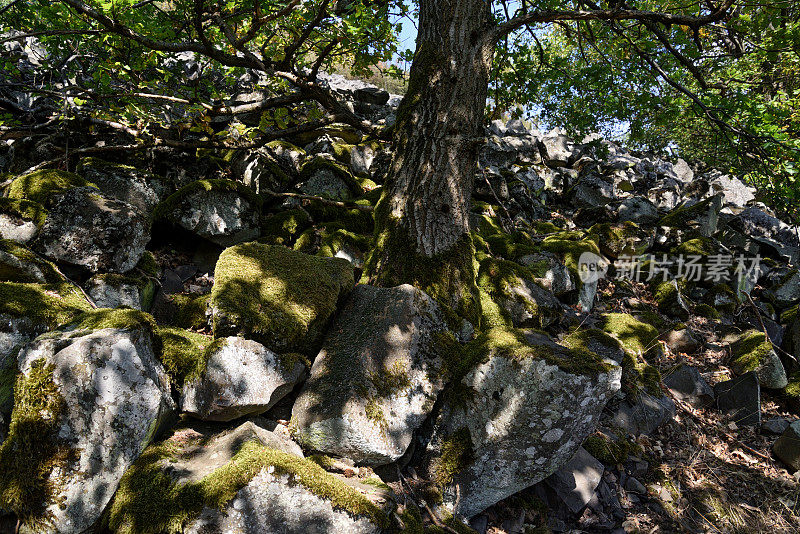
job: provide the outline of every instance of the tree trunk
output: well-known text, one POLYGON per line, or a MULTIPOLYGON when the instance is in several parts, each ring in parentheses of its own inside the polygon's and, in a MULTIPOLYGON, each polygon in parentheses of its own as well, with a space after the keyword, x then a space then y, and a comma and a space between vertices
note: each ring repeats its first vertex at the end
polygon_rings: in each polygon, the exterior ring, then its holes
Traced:
POLYGON ((493 48, 485 37, 490 25, 490 3, 485 0, 422 0, 415 56, 411 66, 408 90, 398 110, 395 128, 395 153, 384 187, 384 194, 376 210, 376 244, 365 268, 366 278, 373 284, 385 286, 409 283, 422 289, 477 325, 480 314, 468 217, 479 146, 482 142, 482 127, 493 48))

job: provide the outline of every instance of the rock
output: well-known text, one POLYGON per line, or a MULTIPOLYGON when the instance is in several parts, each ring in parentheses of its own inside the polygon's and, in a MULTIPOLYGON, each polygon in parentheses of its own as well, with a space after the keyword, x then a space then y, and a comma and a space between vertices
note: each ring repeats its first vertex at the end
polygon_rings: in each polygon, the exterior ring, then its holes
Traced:
POLYGON ((782 362, 764 333, 756 330, 751 330, 742 334, 731 346, 731 367, 736 374, 743 375, 751 370, 756 372, 761 386, 771 389, 780 389, 786 387, 788 380, 782 362))
POLYGON ((697 407, 707 406, 713 404, 714 400, 714 391, 709 384, 705 381, 696 368, 686 364, 680 364, 663 375, 663 383, 678 399, 691 405, 697 407))
POLYGON ((389 101, 390 95, 387 91, 376 87, 362 87, 355 89, 354 93, 353 93, 356 99, 362 102, 378 105, 384 105, 389 101))
POLYGON ((709 182, 712 193, 721 193, 723 196, 723 206, 732 206, 736 208, 743 208, 750 202, 755 199, 755 188, 747 186, 738 178, 728 175, 723 175, 720 173, 714 177, 710 177, 709 182))
POLYGON ((350 169, 355 175, 362 176, 370 176, 372 165, 378 153, 375 146, 368 144, 358 145, 353 146, 350 152, 350 169))
POLYGON ((251 190, 240 184, 229 180, 198 180, 182 188, 159 204, 154 213, 154 218, 166 220, 218 245, 225 247, 257 238, 260 233, 258 221, 259 215, 260 201, 251 190))
POLYGON ((640 391, 634 397, 629 396, 620 403, 610 420, 610 424, 628 434, 637 435, 650 435, 659 427, 674 418, 676 409, 673 401, 665 396, 657 397, 645 391, 640 391))
POLYGON ((591 172, 580 177, 577 183, 571 191, 573 205, 576 207, 594 207, 603 206, 613 201, 616 197, 614 190, 613 185, 595 173, 591 172))
POLYGON ((664 340, 671 351, 676 354, 680 353, 691 354, 700 349, 702 345, 701 342, 693 332, 687 328, 680 329, 675 329, 671 330, 664 335, 664 340))
POLYGON ((612 336, 599 329, 593 328, 579 328, 561 340, 561 344, 569 348, 579 350, 587 350, 605 359, 609 359, 617 363, 621 363, 625 357, 625 353, 619 341, 612 336))
POLYGON ((573 140, 566 136, 555 131, 549 133, 539 140, 540 145, 541 155, 545 163, 551 167, 567 167, 577 160, 581 152, 581 146, 576 144, 573 140))
POLYGON ((642 495, 647 495, 647 489, 638 479, 628 476, 625 481, 624 487, 627 491, 635 493, 642 495))
POLYGON ((791 421, 785 418, 781 417, 774 417, 767 420, 762 423, 761 428, 762 433, 765 433, 777 435, 781 435, 790 425, 791 421))
POLYGON ((243 184, 258 194, 263 194, 265 190, 282 191, 291 185, 293 176, 298 174, 303 160, 307 154, 304 150, 284 140, 278 140, 268 143, 264 148, 252 151, 243 151, 235 157, 231 164, 231 169, 237 181, 243 184))
POLYGON ((357 462, 370 465, 387 464, 400 458, 411 443, 412 434, 424 421, 445 381, 439 338, 447 333, 438 304, 422 291, 409 285, 387 288, 358 285, 332 326, 312 367, 310 375, 292 410, 293 436, 307 448, 352 459, 357 462))
POLYGON ((577 353, 554 343, 546 336, 531 331, 521 340, 518 332, 495 328, 482 335, 479 364, 456 385, 458 392, 446 397, 434 426, 434 434, 427 448, 425 462, 426 470, 442 491, 444 507, 460 517, 468 518, 507 497, 542 480, 566 464, 595 425, 605 401, 620 389, 620 368, 590 355, 577 353), (553 361, 572 362, 568 369, 559 368, 553 361))
POLYGON ((618 221, 622 222, 629 221, 641 225, 654 225, 660 218, 660 214, 657 207, 651 201, 646 198, 638 196, 623 199, 617 210, 618 221))
MULTIPOLYGON (((175 410, 165 372, 154 356, 150 331, 142 325, 132 324, 125 329, 108 328, 95 331, 58 332, 40 337, 19 354, 19 367, 28 401, 18 399, 13 417, 26 424, 12 424, 8 439, 17 445, 1 450, 0 464, 8 475, 5 481, 25 487, 28 497, 12 505, 12 509, 22 518, 32 518, 45 513, 49 518, 47 526, 42 530, 25 525, 36 532, 85 532, 95 524, 113 495, 124 472, 133 463, 175 410)), ((1 488, 5 496, 10 488, 1 488)))
POLYGON ((535 282, 559 297, 560 296, 575 290, 577 286, 570 273, 564 264, 555 254, 547 252, 541 252, 520 257, 518 262, 527 267, 536 275, 535 282))
POLYGON ((757 374, 751 371, 737 378, 719 383, 714 386, 714 392, 717 399, 717 408, 727 415, 738 425, 757 425, 761 422, 760 387, 757 374))
POLYGON ((303 194, 322 197, 337 200, 347 200, 352 197, 347 183, 338 175, 330 169, 322 168, 317 170, 300 185, 299 189, 303 194))
POLYGON ((707 199, 694 203, 687 202, 673 209, 657 223, 661 226, 676 228, 685 231, 689 229, 693 229, 699 232, 703 237, 709 237, 716 232, 719 220, 719 213, 722 207, 722 194, 717 194, 707 199))
POLYGON ((800 237, 797 233, 796 228, 789 225, 760 209, 752 206, 740 213, 730 224, 737 230, 744 234, 774 247, 796 264, 800 258, 800 237))
POLYGON ((673 166, 673 171, 677 179, 684 183, 690 183, 694 178, 694 172, 685 160, 679 158, 673 166))
POLYGON ((200 378, 189 381, 184 386, 181 399, 181 411, 203 420, 227 421, 251 414, 258 414, 267 411, 294 388, 305 374, 305 366, 298 357, 290 354, 280 356, 270 351, 257 342, 236 337, 222 339, 209 354, 205 370, 200 378))
POLYGON ((150 280, 116 275, 98 275, 88 280, 85 287, 88 294, 99 308, 110 308, 127 307, 139 310, 148 310, 152 304, 156 288, 154 283, 150 280))
POLYGON ((77 167, 76 171, 90 182, 96 185, 106 195, 132 205, 144 215, 149 215, 153 210, 166 192, 166 187, 158 178, 147 172, 141 171, 131 166, 113 163, 90 157, 81 160, 77 167))
POLYGON ((507 135, 522 136, 526 136, 530 134, 529 130, 525 125, 523 121, 518 119, 513 119, 506 122, 505 128, 507 135))
POLYGON ((36 202, 25 200, 12 199, 0 197, 0 239, 6 239, 22 244, 28 244, 37 236, 46 218, 46 211, 42 205, 36 202))
POLYGON ((103 195, 92 187, 76 187, 52 195, 48 214, 40 233, 31 245, 34 250, 56 261, 84 267, 93 272, 103 272, 124 273, 131 270, 142 257, 147 243, 150 239, 149 221, 129 204, 103 195))
POLYGON ((14 241, 10 240, 0 239, 0 281, 27 283, 55 283, 63 281, 54 265, 47 261, 42 259, 28 249, 14 241))
POLYGON ((601 480, 604 469, 604 465, 592 456, 580 446, 576 453, 570 461, 558 471, 548 477, 545 481, 556 493, 573 513, 577 514, 588 504, 601 480))
POLYGON ((319 464, 303 458, 300 448, 287 437, 285 428, 263 420, 257 419, 222 432, 206 425, 196 424, 175 430, 168 439, 149 448, 125 475, 108 513, 109 529, 115 532, 151 532, 238 533, 375 532, 388 525, 388 514, 392 501, 390 492, 326 472, 319 464))
POLYGON ((316 350, 327 325, 337 308, 338 303, 349 293, 354 283, 353 269, 347 261, 339 258, 323 258, 296 252, 281 246, 273 246, 256 243, 246 243, 226 249, 220 256, 216 268, 210 303, 214 334, 217 338, 235 335, 260 342, 273 351, 281 354, 294 351, 309 353, 316 350))
POLYGON ((787 465, 794 471, 800 471, 800 419, 789 425, 773 446, 773 451, 777 457, 787 465))
POLYGON ((543 288, 533 281, 516 277, 513 281, 509 281, 508 286, 502 297, 498 298, 498 303, 506 310, 515 326, 532 326, 543 328, 551 324, 562 316, 562 305, 551 292, 543 288))
POLYGON ((780 306, 784 307, 796 304, 800 301, 800 271, 795 271, 782 282, 774 291, 776 303, 780 306))

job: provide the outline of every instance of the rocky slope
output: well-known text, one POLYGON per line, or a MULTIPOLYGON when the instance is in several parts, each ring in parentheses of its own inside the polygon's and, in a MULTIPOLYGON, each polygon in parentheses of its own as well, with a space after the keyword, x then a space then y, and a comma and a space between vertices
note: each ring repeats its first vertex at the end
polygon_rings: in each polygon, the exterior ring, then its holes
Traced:
MULTIPOLYGON (((483 312, 481 324, 469 324, 414 287, 378 288, 358 284, 391 147, 338 124, 245 153, 195 155, 168 151, 126 156, 124 162, 84 158, 73 173, 50 169, 24 173, 49 150, 33 137, 0 143, 3 182, 0 212, 0 524, 26 532, 456 532, 613 531, 735 530, 749 524, 777 532, 798 520, 796 471, 800 471, 800 314, 800 230, 776 218, 740 179, 711 170, 634 153, 598 137, 577 142, 557 131, 542 133, 515 121, 491 124, 481 151, 471 218, 483 312)), ((391 125, 397 98, 373 88, 331 76, 329 82, 367 119, 391 125)))

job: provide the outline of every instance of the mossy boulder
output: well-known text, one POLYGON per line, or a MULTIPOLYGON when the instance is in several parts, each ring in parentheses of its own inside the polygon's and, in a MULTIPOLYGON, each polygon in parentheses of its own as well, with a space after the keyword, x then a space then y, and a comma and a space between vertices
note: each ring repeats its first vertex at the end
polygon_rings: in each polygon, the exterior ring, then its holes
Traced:
POLYGON ((277 427, 271 431, 253 422, 247 422, 233 429, 217 433, 205 426, 191 425, 176 429, 167 439, 146 449, 140 458, 125 474, 109 511, 109 528, 121 534, 159 534, 163 532, 241 532, 241 525, 246 524, 256 532, 348 532, 374 532, 387 525, 390 510, 378 505, 375 489, 330 473, 311 460, 302 457, 302 451, 277 427))
POLYGON ((608 313, 603 315, 599 327, 604 331, 617 339, 622 345, 626 353, 633 355, 652 356, 662 351, 661 346, 658 341, 659 335, 659 330, 650 324, 640 321, 632 315, 624 313, 608 313))
POLYGON ((57 283, 63 280, 52 263, 43 259, 25 247, 12 240, 0 239, 0 281, 28 283, 57 283))
POLYGON ((39 532, 84 532, 95 525, 112 497, 123 474, 167 421, 174 409, 167 377, 153 352, 151 329, 131 322, 126 328, 83 329, 83 322, 80 330, 60 331, 42 336, 25 348, 20 354, 14 408, 9 436, 0 448, 0 506, 17 514, 26 529, 39 532))
POLYGON ((563 314, 562 306, 552 293, 540 286, 534 281, 535 277, 530 270, 514 262, 486 257, 480 264, 478 275, 478 284, 489 296, 492 300, 498 304, 515 327, 531 326, 536 327, 546 327, 560 318, 563 314))
POLYGON ((652 232, 641 230, 637 224, 628 221, 620 224, 604 223, 595 224, 587 232, 587 238, 596 242, 604 255, 613 259, 617 259, 623 256, 630 256, 635 257, 644 254, 652 244, 653 240, 652 232))
POLYGON ((150 224, 146 217, 129 204, 106 196, 92 187, 74 187, 50 195, 47 218, 31 248, 53 260, 85 268, 95 273, 100 272, 124 273, 133 269, 140 260, 150 239, 150 224))
POLYGON ((73 188, 90 186, 96 188, 96 186, 77 174, 56 170, 45 169, 26 174, 17 178, 9 185, 7 194, 8 198, 18 200, 27 200, 48 206, 53 196, 73 188))
POLYGON ((111 162, 92 157, 82 158, 75 171, 95 185, 104 193, 114 198, 131 204, 144 214, 149 215, 159 202, 167 194, 167 186, 161 179, 150 173, 129 165, 111 162))
POLYGON ((270 244, 281 245, 290 245, 307 229, 312 225, 312 221, 307 211, 303 209, 295 208, 270 215, 262 219, 261 226, 261 237, 260 241, 270 244))
POLYGON ((681 320, 687 320, 689 316, 691 303, 685 295, 686 285, 685 280, 666 280, 654 284, 654 297, 660 312, 666 315, 675 317, 681 320))
POLYGON ((705 200, 691 204, 686 203, 676 207, 665 216, 658 223, 659 226, 676 228, 682 231, 690 230, 698 232, 701 236, 709 237, 716 232, 719 220, 719 213, 722 207, 723 194, 717 194, 705 200))
POLYGON ((480 362, 459 379, 455 392, 446 396, 434 426, 434 435, 426 451, 423 467, 440 488, 444 508, 459 517, 469 518, 501 500, 544 479, 569 461, 583 441, 594 429, 604 404, 620 387, 620 368, 592 353, 572 350, 557 344, 541 333, 495 329, 477 339, 473 346, 475 361, 480 362))
POLYGON ((357 144, 361 142, 362 136, 353 126, 342 123, 334 123, 318 129, 298 134, 292 137, 290 141, 299 146, 305 146, 315 140, 325 135, 334 138, 338 138, 346 143, 353 144, 357 144))
POLYGON ((38 202, 0 197, 0 239, 8 239, 23 244, 28 243, 34 239, 46 220, 47 210, 38 202))
POLYGON ((201 295, 185 294, 164 295, 160 292, 154 303, 152 312, 159 323, 168 326, 199 331, 208 330, 210 321, 209 311, 210 294, 201 295))
POLYGON ((39 284, 0 282, 0 315, 16 320, 24 320, 29 323, 34 331, 42 332, 73 320, 78 315, 92 308, 83 296, 78 288, 68 283, 48 284, 39 284))
POLYGON ((86 291, 98 307, 105 308, 129 307, 139 310, 149 310, 152 305, 156 289, 156 283, 154 279, 146 277, 105 273, 90 278, 85 285, 86 291))
POLYGON ((297 351, 308 353, 318 347, 321 337, 339 302, 353 288, 354 278, 352 267, 345 259, 312 257, 283 247, 252 243, 246 243, 226 249, 221 255, 217 264, 210 302, 214 335, 218 337, 237 335, 258 341, 277 352, 297 351))
POLYGON ((183 187, 162 201, 153 212, 153 219, 169 222, 221 246, 228 246, 257 238, 260 234, 259 222, 262 199, 249 188, 235 181, 219 179, 205 179, 193 182, 183 187))
POLYGON ((620 342, 614 337, 600 329, 594 328, 579 328, 564 337, 560 343, 565 346, 572 349, 588 351, 609 359, 619 363, 623 361, 625 353, 620 342))
POLYGON ((788 382, 786 373, 782 363, 765 333, 755 330, 751 330, 744 333, 730 345, 731 355, 731 367, 736 374, 741 375, 751 371, 756 371, 761 386, 770 389, 780 389, 786 387, 788 382))
POLYGON ((304 194, 339 200, 347 200, 361 196, 365 191, 359 182, 345 166, 335 161, 322 156, 316 156, 304 164, 300 172, 301 182, 299 186, 300 191, 304 194))
POLYGON ((288 354, 279 356, 257 342, 236 337, 229 337, 218 340, 207 350, 205 367, 198 377, 186 381, 181 394, 181 411, 203 420, 228 421, 247 415, 263 413, 268 410, 292 390, 304 376, 306 367, 299 357, 288 354))
POLYGON ((310 377, 294 406, 292 414, 292 431, 296 439, 309 449, 350 458, 360 463, 371 465, 387 464, 400 458, 411 443, 413 433, 425 420, 446 380, 445 365, 438 340, 448 332, 439 305, 425 293, 409 285, 387 288, 358 285, 332 326, 312 367, 310 377))

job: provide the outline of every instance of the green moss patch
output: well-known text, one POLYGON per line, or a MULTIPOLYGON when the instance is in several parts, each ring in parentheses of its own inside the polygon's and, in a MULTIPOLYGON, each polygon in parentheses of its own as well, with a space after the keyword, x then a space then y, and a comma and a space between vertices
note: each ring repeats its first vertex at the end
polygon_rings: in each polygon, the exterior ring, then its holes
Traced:
POLYGON ((262 237, 260 241, 270 244, 276 244, 289 245, 305 230, 311 226, 312 222, 308 213, 304 210, 296 208, 271 215, 263 219, 261 225, 262 233, 262 237))
POLYGON ((181 209, 185 202, 190 199, 193 195, 208 192, 228 192, 237 194, 244 199, 254 208, 259 209, 263 203, 262 199, 249 188, 238 182, 232 180, 218 179, 203 179, 191 183, 183 187, 158 204, 152 215, 153 220, 169 219, 174 213, 181 209))
POLYGON ((751 330, 744 333, 731 346, 731 362, 733 366, 738 374, 743 374, 750 371, 757 371, 764 363, 773 350, 772 344, 767 337, 765 333, 755 330, 751 330))
MULTIPOLYGON (((541 306, 531 299, 523 299, 513 293, 512 289, 521 286, 527 281, 531 283, 536 277, 528 268, 508 260, 498 260, 487 256, 480 263, 477 281, 479 288, 487 294, 491 300, 497 303, 507 301, 515 301, 523 303, 527 312, 531 315, 534 326, 541 327, 551 323, 554 314, 560 314, 560 310, 555 310, 541 306)), ((498 308, 502 317, 507 318, 507 314, 505 310, 498 308)))
POLYGON ((624 350, 632 355, 649 355, 653 351, 661 349, 658 343, 659 331, 649 324, 643 323, 631 315, 623 313, 608 313, 603 316, 600 328, 618 340, 622 345, 624 350))
POLYGON ((32 221, 39 229, 43 226, 47 216, 47 211, 40 203, 25 199, 17 199, 0 197, 0 214, 5 214, 24 221, 32 221))
POLYGON ((316 495, 330 501, 334 508, 358 517, 365 517, 381 528, 389 527, 387 515, 358 491, 327 472, 314 461, 266 447, 255 441, 246 441, 228 464, 208 475, 198 482, 178 483, 164 470, 165 460, 182 452, 172 443, 166 442, 148 448, 123 477, 109 512, 109 527, 120 534, 181 533, 183 525, 199 514, 204 506, 222 510, 249 481, 263 469, 273 467, 273 475, 288 475, 292 483, 301 485, 316 495))
POLYGON ((474 449, 469 430, 466 428, 461 428, 455 432, 442 442, 440 453, 432 465, 433 479, 441 489, 451 483, 455 475, 466 467, 474 460, 474 449))
POLYGON ((713 239, 706 237, 695 237, 697 238, 687 240, 672 249, 671 253, 676 256, 680 255, 687 256, 698 256, 707 257, 718 253, 720 249, 719 244, 713 239))
POLYGON ((671 211, 659 221, 658 225, 661 226, 682 228, 687 226, 691 222, 695 221, 707 215, 715 200, 714 196, 690 206, 682 205, 677 207, 671 211))
POLYGON ((45 205, 51 196, 75 187, 96 186, 78 175, 63 171, 46 169, 37 171, 18 177, 8 187, 8 198, 13 199, 33 201, 45 205))
POLYGON ((206 313, 211 296, 210 294, 198 296, 183 294, 175 294, 169 296, 169 301, 166 306, 168 309, 163 313, 158 314, 159 320, 167 325, 184 329, 199 330, 204 330, 208 328, 208 319, 206 313))
POLYGON ((586 252, 590 252, 600 256, 601 252, 595 240, 586 237, 583 232, 575 231, 566 231, 558 234, 546 237, 539 246, 541 250, 561 255, 564 259, 566 267, 577 277, 579 273, 578 266, 580 255, 586 252))
POLYGON ((633 222, 627 221, 621 224, 603 223, 596 224, 588 230, 586 238, 595 242, 603 254, 615 259, 625 255, 630 256, 639 256, 646 251, 648 243, 647 235, 633 222))
POLYGON ((684 295, 686 284, 685 280, 679 280, 677 281, 661 281, 654 286, 654 297, 659 311, 663 314, 676 317, 682 320, 688 319, 689 313, 681 304, 682 302, 687 308, 689 304, 684 295))
POLYGON ((223 341, 216 342, 210 337, 179 328, 169 327, 158 327, 155 331, 157 342, 157 354, 167 373, 177 387, 182 387, 185 382, 202 376, 205 371, 208 360, 211 354, 223 341))
POLYGON ((0 445, 0 507, 11 511, 17 515, 24 525, 34 530, 45 527, 49 522, 45 507, 57 496, 59 478, 51 476, 74 459, 74 451, 57 440, 63 406, 63 398, 53 379, 53 367, 42 359, 33 361, 27 375, 19 374, 14 390, 15 404, 11 419, 8 438, 0 445))
POLYGON ((138 310, 126 308, 122 308, 112 309, 104 308, 89 311, 78 316, 74 321, 69 324, 69 327, 78 330, 98 330, 108 328, 125 330, 140 329, 146 330, 152 334, 156 326, 155 321, 151 315, 138 310))
POLYGON ((240 334, 279 349, 309 350, 317 344, 340 299, 354 287, 353 271, 348 261, 335 258, 320 258, 292 251, 286 248, 255 243, 246 243, 226 249, 221 255, 216 267, 214 284, 211 295, 211 307, 214 312, 213 329, 216 337, 240 334))
POLYGON ((583 444, 583 448, 593 456, 604 464, 612 466, 623 463, 631 456, 641 456, 644 451, 639 445, 627 439, 613 439, 607 435, 598 431, 588 437, 583 444))
POLYGON ((0 314, 6 314, 15 318, 28 318, 35 324, 51 329, 68 322, 84 312, 88 311, 92 308, 77 288, 67 283, 53 284, 39 284, 0 282, 0 314))
POLYGON ((510 260, 516 260, 525 255, 536 252, 537 250, 530 238, 525 232, 515 232, 512 234, 502 233, 486 236, 485 240, 492 254, 510 260))
POLYGON ((317 171, 324 170, 328 170, 344 182, 354 197, 360 196, 364 194, 365 190, 346 166, 340 163, 321 156, 316 156, 304 164, 300 171, 301 180, 306 180, 313 176, 317 171))
POLYGON ((0 239, 0 281, 31 283, 40 282, 57 283, 63 280, 52 263, 43 259, 25 247, 11 240, 0 239), (3 257, 7 254, 25 264, 30 265, 43 275, 44 280, 39 280, 37 276, 30 273, 35 269, 29 269, 10 258, 6 261, 3 257))

